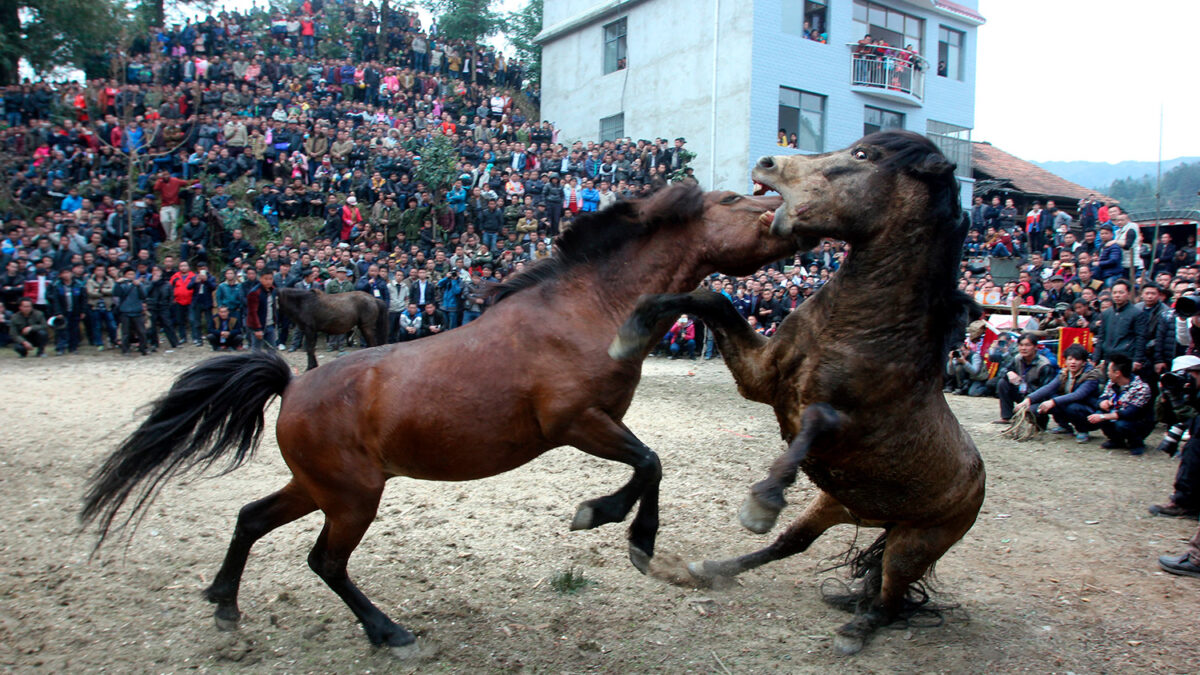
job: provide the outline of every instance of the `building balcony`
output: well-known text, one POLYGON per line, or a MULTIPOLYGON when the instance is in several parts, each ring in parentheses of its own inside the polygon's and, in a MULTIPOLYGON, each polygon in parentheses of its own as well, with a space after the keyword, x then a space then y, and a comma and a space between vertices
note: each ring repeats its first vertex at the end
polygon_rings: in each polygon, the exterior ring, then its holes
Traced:
POLYGON ((854 91, 886 100, 919 106, 923 104, 925 79, 929 63, 918 55, 906 50, 893 48, 863 47, 855 43, 850 43, 854 50, 851 61, 851 86, 854 91))

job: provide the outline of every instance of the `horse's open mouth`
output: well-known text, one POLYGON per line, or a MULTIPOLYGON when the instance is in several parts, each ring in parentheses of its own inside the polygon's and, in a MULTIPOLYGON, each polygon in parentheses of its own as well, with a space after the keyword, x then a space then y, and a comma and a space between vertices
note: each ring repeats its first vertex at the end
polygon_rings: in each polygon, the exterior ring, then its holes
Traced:
POLYGON ((754 183, 754 189, 752 194, 755 196, 761 196, 771 192, 779 193, 778 190, 769 184, 761 181, 755 180, 754 183))

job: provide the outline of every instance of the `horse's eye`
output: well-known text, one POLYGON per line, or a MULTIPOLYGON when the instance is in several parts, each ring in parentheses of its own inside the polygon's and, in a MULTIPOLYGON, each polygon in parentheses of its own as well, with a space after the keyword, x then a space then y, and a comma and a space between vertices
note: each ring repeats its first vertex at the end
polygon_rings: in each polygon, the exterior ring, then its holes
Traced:
POLYGON ((723 205, 730 205, 734 203, 739 200, 742 196, 735 194, 730 194, 721 199, 719 203, 723 205))
POLYGON ((868 159, 868 154, 865 150, 859 149, 854 152, 853 155, 854 158, 860 160, 864 160, 868 159))

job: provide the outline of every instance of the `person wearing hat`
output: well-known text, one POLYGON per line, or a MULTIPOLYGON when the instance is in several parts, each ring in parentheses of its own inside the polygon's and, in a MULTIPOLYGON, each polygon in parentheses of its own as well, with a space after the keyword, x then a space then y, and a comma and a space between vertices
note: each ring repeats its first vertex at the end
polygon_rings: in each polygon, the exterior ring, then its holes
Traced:
MULTIPOLYGON (((343 266, 335 267, 334 278, 326 282, 325 287, 325 293, 330 295, 353 292, 355 288, 354 282, 348 278, 349 270, 343 266)), ((327 335, 327 351, 340 351, 343 349, 345 334, 327 335)))
POLYGON ((357 233, 363 222, 363 218, 360 211, 357 206, 357 199, 355 195, 351 194, 346 199, 341 211, 341 227, 339 238, 340 242, 349 242, 357 233))

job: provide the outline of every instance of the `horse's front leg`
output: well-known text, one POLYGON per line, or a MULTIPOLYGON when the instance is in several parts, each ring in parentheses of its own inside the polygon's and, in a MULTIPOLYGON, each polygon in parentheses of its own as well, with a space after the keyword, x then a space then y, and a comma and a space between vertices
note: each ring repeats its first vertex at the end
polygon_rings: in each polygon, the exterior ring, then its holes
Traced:
POLYGON ((319 366, 315 354, 317 335, 316 329, 304 328, 304 345, 307 357, 307 370, 311 370, 319 366))
POLYGON ((769 404, 774 402, 778 376, 775 361, 769 350, 770 341, 754 331, 725 296, 709 291, 697 291, 689 294, 663 294, 642 296, 632 314, 621 327, 609 350, 610 355, 616 359, 643 358, 652 346, 653 337, 666 321, 685 313, 702 320, 713 333, 715 341, 743 396, 751 400, 769 404))
POLYGON ((593 408, 579 415, 564 437, 564 442, 594 456, 621 462, 631 466, 634 472, 630 480, 613 494, 583 502, 578 508, 571 524, 571 530, 591 529, 604 524, 622 521, 640 499, 640 505, 629 529, 629 553, 631 561, 640 572, 646 573, 653 553, 659 523, 658 514, 659 485, 661 478, 661 465, 658 457, 620 422, 611 418, 607 413, 593 408))
POLYGON ((774 461, 765 479, 753 485, 747 498, 739 510, 739 519, 743 526, 756 533, 765 533, 773 527, 780 513, 787 504, 783 492, 795 482, 799 465, 805 458, 814 443, 824 436, 836 433, 845 426, 845 416, 826 403, 813 403, 806 408, 803 415, 801 429, 786 451, 774 461))

